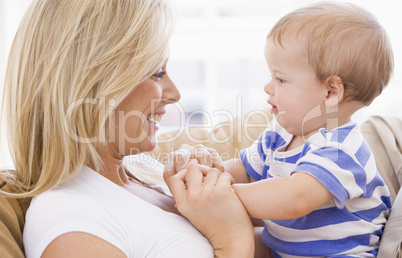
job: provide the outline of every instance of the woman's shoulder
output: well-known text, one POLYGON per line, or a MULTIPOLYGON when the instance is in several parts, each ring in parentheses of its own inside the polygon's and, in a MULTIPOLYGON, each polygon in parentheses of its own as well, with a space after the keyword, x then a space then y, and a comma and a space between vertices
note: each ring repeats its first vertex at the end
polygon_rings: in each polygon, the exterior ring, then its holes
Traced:
POLYGON ((72 187, 72 188, 65 186, 49 190, 34 197, 31 202, 26 214, 26 221, 24 233, 29 232, 35 234, 38 232, 46 232, 47 229, 50 229, 66 222, 91 220, 93 218, 93 214, 100 214, 102 211, 93 198, 94 197, 89 195, 84 191, 79 191, 79 189, 72 187))
POLYGON ((43 215, 44 211, 47 213, 55 213, 59 212, 61 213, 68 212, 69 210, 73 211, 86 209, 91 203, 88 196, 84 192, 78 191, 74 189, 62 188, 61 189, 57 188, 58 189, 52 189, 38 195, 33 198, 28 209, 26 217, 29 217, 37 212, 43 215))
POLYGON ((99 180, 94 180, 97 176, 92 175, 84 168, 74 176, 68 180, 58 185, 52 189, 46 191, 38 195, 33 198, 29 207, 29 210, 36 209, 36 208, 41 209, 48 207, 50 207, 45 210, 49 210, 51 206, 51 210, 55 210, 58 206, 63 207, 67 207, 81 204, 86 205, 89 197, 96 197, 96 195, 90 193, 96 191, 96 187, 97 188, 103 187, 106 192, 108 189, 99 184, 103 183, 99 180))
POLYGON ((121 241, 112 237, 107 237, 115 235, 111 233, 116 227, 115 219, 113 218, 114 214, 107 208, 107 204, 102 205, 103 201, 107 202, 107 199, 103 198, 107 193, 108 189, 106 189, 102 192, 97 191, 97 188, 92 188, 92 183, 84 181, 77 183, 75 179, 86 180, 84 177, 79 176, 68 182, 64 183, 57 187, 35 196, 32 200, 26 214, 26 222, 23 234, 25 249, 28 255, 39 256, 43 251, 55 238, 66 233, 73 232, 83 232, 91 234, 107 240, 116 245, 120 246, 121 241))
POLYGON ((60 184, 54 188, 44 192, 34 197, 31 202, 26 214, 26 222, 25 231, 30 232, 30 228, 34 232, 38 232, 42 226, 44 229, 54 227, 62 223, 69 221, 84 221, 94 219, 94 214, 100 215, 106 212, 100 203, 108 201, 103 197, 108 195, 111 190, 107 187, 107 183, 99 179, 97 181, 97 176, 102 177, 99 175, 92 175, 83 168, 79 173, 69 180, 60 184))

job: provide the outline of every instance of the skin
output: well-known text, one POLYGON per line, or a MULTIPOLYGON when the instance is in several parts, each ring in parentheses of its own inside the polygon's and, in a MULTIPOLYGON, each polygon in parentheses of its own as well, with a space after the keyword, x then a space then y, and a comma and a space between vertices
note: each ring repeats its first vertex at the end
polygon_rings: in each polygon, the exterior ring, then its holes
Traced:
POLYGON ((270 82, 264 86, 264 90, 269 96, 268 102, 272 107, 271 111, 276 117, 279 124, 286 129, 289 133, 298 137, 303 136, 307 137, 315 132, 321 127, 325 126, 325 116, 318 116, 322 108, 325 108, 325 100, 327 93, 326 87, 319 82, 314 72, 307 62, 307 53, 304 53, 304 46, 296 44, 288 44, 284 43, 284 48, 268 39, 265 49, 265 58, 272 77, 270 82), (315 118, 309 119, 310 115, 315 118))
POLYGON ((97 171, 107 178, 118 185, 125 187, 131 184, 131 178, 126 175, 123 164, 123 157, 127 155, 132 155, 151 150, 155 148, 157 144, 155 138, 155 134, 159 126, 149 122, 146 118, 151 116, 151 114, 156 114, 163 115, 166 111, 166 105, 176 103, 180 98, 180 94, 175 85, 171 80, 167 73, 166 64, 155 74, 160 73, 159 77, 153 76, 149 78, 135 88, 120 104, 116 109, 115 115, 116 119, 115 123, 115 139, 110 141, 106 148, 98 149, 98 153, 104 163, 105 171, 97 171))
POLYGON ((173 162, 169 164, 165 164, 165 170, 164 177, 174 197, 180 212, 198 229, 199 229, 210 242, 215 250, 215 257, 229 257, 233 258, 254 257, 254 233, 253 226, 243 205, 237 197, 233 187, 232 189, 233 177, 228 173, 222 173, 217 169, 204 166, 199 166, 194 160, 191 165, 176 174, 173 162), (230 210, 230 216, 227 215, 230 210))
POLYGON ((342 102, 344 95, 344 88, 342 80, 339 76, 335 75, 328 76, 326 80, 322 82, 318 80, 315 72, 309 64, 306 48, 305 44, 289 40, 282 42, 282 46, 268 38, 266 42, 265 51, 265 58, 272 77, 271 81, 265 85, 264 90, 269 96, 268 102, 272 107, 271 112, 275 115, 278 122, 288 133, 295 135, 287 150, 289 150, 304 144, 307 139, 321 128, 333 129, 350 121, 353 114, 364 105, 356 101, 342 102))
POLYGON ((157 71, 153 76, 140 84, 120 103, 115 112, 115 141, 110 145, 121 154, 126 155, 137 154, 144 151, 151 151, 156 147, 157 143, 155 136, 156 131, 159 129, 159 125, 148 121, 147 119, 155 115, 162 116, 166 113, 166 106, 177 102, 180 98, 180 94, 175 85, 171 80, 167 72, 167 67, 165 63, 162 68, 157 71))

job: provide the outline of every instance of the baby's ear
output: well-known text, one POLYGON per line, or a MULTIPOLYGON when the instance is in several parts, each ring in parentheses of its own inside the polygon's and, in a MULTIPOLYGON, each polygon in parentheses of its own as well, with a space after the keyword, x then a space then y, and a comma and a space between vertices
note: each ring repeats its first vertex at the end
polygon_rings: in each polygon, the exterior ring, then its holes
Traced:
POLYGON ((342 100, 344 96, 344 87, 342 79, 337 75, 332 75, 327 78, 325 82, 325 86, 327 90, 327 93, 325 99, 325 105, 329 107, 334 107, 338 105, 342 100))

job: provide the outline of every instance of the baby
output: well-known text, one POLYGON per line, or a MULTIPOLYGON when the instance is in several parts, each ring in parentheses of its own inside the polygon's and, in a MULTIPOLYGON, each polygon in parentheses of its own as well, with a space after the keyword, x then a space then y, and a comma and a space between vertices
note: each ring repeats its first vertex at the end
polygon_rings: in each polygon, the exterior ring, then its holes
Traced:
POLYGON ((331 256, 376 257, 382 231, 391 205, 388 189, 377 170, 374 158, 356 123, 350 117, 359 109, 370 104, 382 91, 389 81, 393 70, 393 55, 391 45, 384 29, 372 14, 354 4, 346 3, 323 2, 293 11, 280 19, 270 32, 266 40, 265 57, 272 79, 264 88, 269 97, 268 102, 272 107, 271 111, 276 117, 253 145, 240 151, 240 159, 213 165, 220 167, 234 177, 236 183, 233 187, 246 208, 250 216, 264 220, 263 240, 276 257, 331 256))

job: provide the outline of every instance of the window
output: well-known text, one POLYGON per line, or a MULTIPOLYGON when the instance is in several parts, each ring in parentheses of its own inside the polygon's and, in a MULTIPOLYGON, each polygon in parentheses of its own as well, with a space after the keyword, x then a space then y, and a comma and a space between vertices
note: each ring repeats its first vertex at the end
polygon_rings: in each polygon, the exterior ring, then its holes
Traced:
MULTIPOLYGON (((188 115, 202 111, 205 116, 198 116, 199 120, 188 120, 189 126, 209 120, 217 122, 228 117, 222 116, 214 116, 214 112, 221 110, 228 111, 234 116, 256 109, 267 107, 267 97, 263 90, 264 85, 268 82, 269 75, 263 55, 263 49, 266 37, 270 29, 278 19, 291 10, 316 1, 300 0, 269 1, 253 0, 244 1, 240 0, 175 0, 178 11, 178 20, 176 29, 171 42, 171 55, 169 63, 169 72, 182 94, 182 98, 180 102, 180 110, 188 115)), ((397 46, 402 44, 402 38, 398 25, 401 18, 393 1, 381 2, 377 1, 351 0, 374 13, 387 30, 394 48, 396 68, 390 86, 370 106, 357 112, 354 119, 360 122, 364 121, 369 115, 378 114, 399 115, 402 105, 398 98, 402 93, 401 80, 402 55, 401 50, 397 46)), ((166 126, 164 130, 169 130, 178 119, 167 119, 163 121, 166 126)), ((173 107, 171 115, 179 116, 178 109, 173 107)))
MULTIPOLYGON (((280 17, 291 10, 316 1, 310 0, 284 0, 280 1, 248 0, 172 0, 177 8, 178 17, 176 29, 171 41, 171 52, 168 68, 169 74, 181 92, 182 98, 179 104, 170 107, 162 122, 161 132, 169 130, 183 124, 190 126, 204 124, 206 128, 219 121, 257 109, 262 109, 267 106, 267 97, 263 90, 269 75, 263 55, 264 42, 269 30, 280 17)), ((373 102, 371 106, 363 109, 356 114, 354 119, 361 122, 372 114, 400 115, 398 110, 402 110, 402 102, 398 100, 402 94, 402 50, 398 46, 402 45, 402 37, 399 26, 402 22, 402 18, 397 7, 397 1, 349 0, 362 6, 373 12, 388 31, 394 48, 395 60, 395 69, 394 76, 388 88, 373 102)), ((8 0, 0 2, 0 81, 3 86, 6 61, 11 42, 23 13, 31 0, 8 0)), ((2 140, 2 148, 0 166, 10 164, 10 160, 5 158, 6 148, 2 140)))

